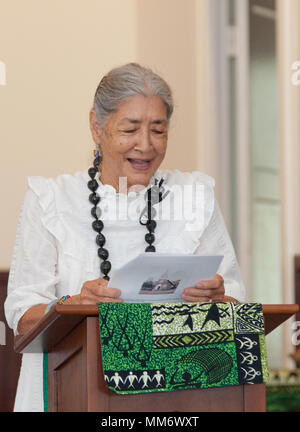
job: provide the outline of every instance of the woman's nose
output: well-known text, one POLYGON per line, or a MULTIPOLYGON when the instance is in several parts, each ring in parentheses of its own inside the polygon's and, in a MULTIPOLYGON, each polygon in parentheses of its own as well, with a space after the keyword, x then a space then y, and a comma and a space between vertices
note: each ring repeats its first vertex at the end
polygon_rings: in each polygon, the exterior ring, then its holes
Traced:
POLYGON ((150 133, 147 131, 143 131, 138 137, 137 142, 135 146, 135 149, 139 150, 145 153, 150 150, 152 146, 150 133))

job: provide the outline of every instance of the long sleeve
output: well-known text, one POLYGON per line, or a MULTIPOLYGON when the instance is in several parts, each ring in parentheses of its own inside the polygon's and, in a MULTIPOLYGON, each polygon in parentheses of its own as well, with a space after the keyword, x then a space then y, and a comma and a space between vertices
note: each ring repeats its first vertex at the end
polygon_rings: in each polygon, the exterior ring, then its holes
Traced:
POLYGON ((230 237, 229 236, 220 210, 217 201, 215 200, 214 208, 211 219, 203 234, 200 239, 200 244, 194 254, 200 254, 225 255, 217 272, 224 278, 225 295, 232 297, 240 301, 245 301, 245 288, 230 237))
POLYGON ((17 334, 17 329, 18 321, 29 308, 38 304, 46 304, 55 299, 55 288, 58 281, 56 268, 57 264, 57 252, 55 239, 49 231, 43 226, 41 216, 43 211, 39 203, 38 198, 34 192, 29 189, 26 193, 20 215, 10 271, 8 286, 8 294, 5 303, 5 312, 8 325, 13 329, 15 334, 17 334))

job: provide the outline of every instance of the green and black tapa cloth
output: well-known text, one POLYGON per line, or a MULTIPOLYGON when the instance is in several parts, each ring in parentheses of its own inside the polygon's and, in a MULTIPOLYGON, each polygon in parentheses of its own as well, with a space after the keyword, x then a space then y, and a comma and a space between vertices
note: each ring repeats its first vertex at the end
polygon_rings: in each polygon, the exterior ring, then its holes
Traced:
POLYGON ((108 388, 120 394, 141 393, 160 391, 171 391, 183 389, 218 387, 234 385, 262 383, 267 381, 268 371, 266 353, 262 305, 254 303, 148 303, 100 303, 99 308, 99 319, 102 361, 105 381, 108 388))

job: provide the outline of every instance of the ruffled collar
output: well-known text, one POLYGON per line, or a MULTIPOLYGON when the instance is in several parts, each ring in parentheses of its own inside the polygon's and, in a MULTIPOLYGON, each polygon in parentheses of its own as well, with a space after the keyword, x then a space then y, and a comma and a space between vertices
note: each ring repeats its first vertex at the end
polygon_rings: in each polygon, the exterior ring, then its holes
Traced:
MULTIPOLYGON (((162 171, 158 169, 150 179, 149 184, 145 187, 137 191, 132 190, 127 193, 129 194, 125 194, 116 190, 115 187, 109 184, 103 184, 99 178, 99 176, 95 177, 99 185, 99 187, 97 191, 102 197, 123 197, 127 195, 127 198, 137 198, 144 195, 147 189, 155 184, 155 179, 161 180, 162 176, 162 171)), ((84 178, 86 182, 87 183, 90 179, 90 178, 87 171, 88 170, 84 171, 84 178)))

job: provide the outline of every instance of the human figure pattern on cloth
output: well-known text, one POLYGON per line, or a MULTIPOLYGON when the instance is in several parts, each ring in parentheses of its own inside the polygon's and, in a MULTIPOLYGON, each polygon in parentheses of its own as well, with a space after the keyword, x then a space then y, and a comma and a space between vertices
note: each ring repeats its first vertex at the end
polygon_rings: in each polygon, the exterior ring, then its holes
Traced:
POLYGON ((99 303, 99 320, 101 344, 102 364, 105 382, 109 389, 121 394, 169 391, 192 388, 206 388, 267 382, 268 370, 265 341, 262 304, 253 303, 99 303))

